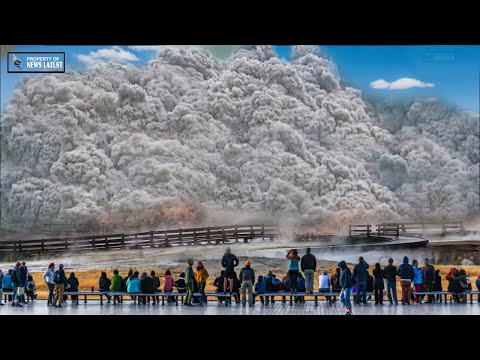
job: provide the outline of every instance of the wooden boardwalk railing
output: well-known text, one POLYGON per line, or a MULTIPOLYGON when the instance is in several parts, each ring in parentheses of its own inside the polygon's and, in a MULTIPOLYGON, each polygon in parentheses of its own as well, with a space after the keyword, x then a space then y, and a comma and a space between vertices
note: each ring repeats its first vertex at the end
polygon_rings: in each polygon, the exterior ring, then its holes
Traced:
POLYGON ((124 249, 155 248, 178 246, 221 244, 240 242, 248 242, 255 238, 273 241, 278 237, 278 225, 232 225, 213 227, 155 231, 131 234, 118 234, 94 235, 45 239, 0 241, 0 253, 19 252, 30 253, 61 252, 70 251, 74 252, 92 250, 124 249))
MULTIPOLYGON (((423 223, 382 223, 376 225, 376 235, 381 236, 388 236, 413 235, 438 234, 444 235, 449 234, 465 234, 465 229, 461 221, 451 221, 453 222, 423 223)), ((372 233, 370 229, 372 225, 350 225, 349 236, 365 236, 369 237, 372 233)))

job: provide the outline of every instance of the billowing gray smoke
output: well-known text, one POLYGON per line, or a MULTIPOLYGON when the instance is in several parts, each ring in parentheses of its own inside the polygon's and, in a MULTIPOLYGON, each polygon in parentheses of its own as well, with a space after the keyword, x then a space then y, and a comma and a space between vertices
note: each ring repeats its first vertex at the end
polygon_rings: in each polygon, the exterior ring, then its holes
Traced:
POLYGON ((353 218, 416 219, 462 218, 479 212, 479 141, 478 114, 457 111, 432 99, 420 100, 404 106, 369 102, 363 99, 359 90, 343 86, 334 65, 313 47, 297 46, 291 63, 282 63, 268 45, 240 49, 225 63, 198 49, 163 49, 144 69, 125 64, 95 65, 83 73, 47 75, 29 79, 17 89, 2 119, 2 223, 66 221, 88 221, 102 216, 165 206, 174 202, 200 203, 207 207, 299 216, 320 220, 334 214, 337 219, 353 218))

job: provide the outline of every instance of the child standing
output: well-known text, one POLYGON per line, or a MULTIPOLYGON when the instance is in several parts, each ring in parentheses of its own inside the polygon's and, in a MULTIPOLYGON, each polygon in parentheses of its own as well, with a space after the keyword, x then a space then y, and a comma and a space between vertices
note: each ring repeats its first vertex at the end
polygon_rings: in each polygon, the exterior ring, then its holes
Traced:
POLYGON ((206 281, 209 276, 208 272, 201 261, 198 261, 197 266, 197 268, 195 272, 195 279, 197 282, 198 289, 202 296, 201 299, 201 306, 206 305, 207 301, 207 299, 205 295, 206 281))
POLYGON ((36 288, 35 283, 32 276, 30 275, 28 275, 27 285, 26 290, 27 301, 28 303, 31 299, 32 303, 36 296, 35 297, 36 288))

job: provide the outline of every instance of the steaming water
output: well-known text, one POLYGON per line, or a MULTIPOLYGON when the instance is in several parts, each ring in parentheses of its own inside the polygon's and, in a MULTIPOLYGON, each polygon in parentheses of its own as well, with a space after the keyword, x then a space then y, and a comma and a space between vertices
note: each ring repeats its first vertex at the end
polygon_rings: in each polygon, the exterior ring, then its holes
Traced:
MULTIPOLYGON (((81 73, 47 74, 25 80, 15 92, 1 120, 2 142, 1 180, 2 190, 2 223, 28 224, 57 222, 82 223, 102 220, 124 224, 127 218, 138 225, 146 222, 145 210, 163 209, 173 202, 194 202, 212 208, 304 217, 315 221, 329 219, 348 225, 348 219, 420 219, 459 218, 479 212, 479 153, 478 114, 460 111, 433 99, 417 99, 408 104, 396 105, 373 102, 364 98, 359 90, 344 86, 334 64, 313 47, 297 46, 291 63, 282 62, 268 45, 239 50, 230 60, 223 62, 197 49, 164 49, 143 68, 125 64, 96 64, 81 73)), ((182 219, 182 213, 174 209, 168 215, 171 220, 182 219)))

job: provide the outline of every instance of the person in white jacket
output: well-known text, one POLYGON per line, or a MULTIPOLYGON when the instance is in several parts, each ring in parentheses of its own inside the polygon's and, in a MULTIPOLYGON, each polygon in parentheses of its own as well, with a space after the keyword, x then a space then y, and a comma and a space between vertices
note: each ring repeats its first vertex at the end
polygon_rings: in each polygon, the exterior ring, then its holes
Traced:
MULTIPOLYGON (((319 292, 330 292, 330 277, 329 277, 327 272, 325 270, 319 277, 319 282, 318 284, 319 292)), ((326 296, 326 299, 329 303, 331 299, 331 297, 330 296, 326 296)))
POLYGON ((327 272, 325 270, 319 277, 319 282, 318 284, 319 292, 330 292, 330 279, 327 272))
POLYGON ((43 278, 44 283, 48 286, 49 291, 48 298, 47 306, 49 305, 53 305, 54 291, 54 271, 55 267, 54 263, 51 263, 48 268, 48 270, 44 273, 43 278))

